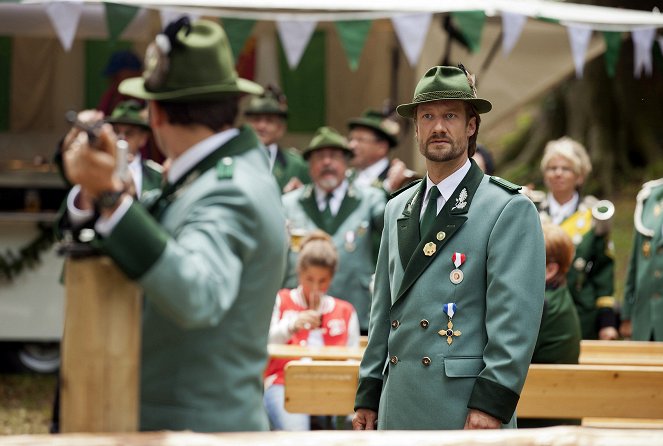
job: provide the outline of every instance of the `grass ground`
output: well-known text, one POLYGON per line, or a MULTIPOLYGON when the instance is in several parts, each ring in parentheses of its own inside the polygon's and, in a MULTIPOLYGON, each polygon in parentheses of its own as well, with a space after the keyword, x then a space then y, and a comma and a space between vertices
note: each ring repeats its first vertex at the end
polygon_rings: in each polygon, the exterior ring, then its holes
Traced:
POLYGON ((56 377, 51 375, 13 374, 0 374, 0 435, 39 434, 48 433, 52 408, 56 377))
MULTIPOLYGON (((55 376, 51 375, 12 374, 0 372, 0 435, 36 434, 48 432, 52 407, 53 395, 55 387, 55 376)), ((621 299, 623 292, 625 274, 632 240, 633 222, 633 213, 637 189, 633 188, 619 193, 609 198, 614 202, 616 209, 612 236, 615 248, 615 296, 621 299)))

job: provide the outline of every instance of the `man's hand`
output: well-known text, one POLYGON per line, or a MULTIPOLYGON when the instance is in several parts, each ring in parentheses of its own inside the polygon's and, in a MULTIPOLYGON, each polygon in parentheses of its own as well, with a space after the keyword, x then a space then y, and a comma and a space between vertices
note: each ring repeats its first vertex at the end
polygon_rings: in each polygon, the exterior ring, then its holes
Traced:
POLYGON ((70 141, 64 147, 63 161, 67 177, 72 184, 80 184, 83 191, 92 198, 96 198, 103 191, 123 190, 122 181, 114 175, 115 167, 115 138, 110 126, 104 126, 101 130, 96 147, 90 147, 86 132, 74 129, 67 136, 66 141, 70 141))
POLYGON ((369 409, 361 408, 356 411, 352 421, 353 430, 377 430, 377 412, 369 409))
POLYGON ((284 187, 282 192, 285 193, 292 191, 301 187, 304 185, 300 179, 296 177, 292 177, 284 187))
POLYGON ((499 429, 501 426, 501 421, 486 413, 475 409, 469 409, 465 424, 464 429, 468 430, 477 429, 499 429))
POLYGON ((599 340, 617 340, 619 336, 617 329, 611 326, 607 326, 600 329, 598 335, 599 340))
POLYGON ((632 327, 631 320, 623 320, 620 325, 619 331, 621 336, 625 339, 630 339, 632 335, 632 327))
POLYGON ((393 158, 390 163, 390 167, 386 178, 383 183, 383 188, 388 192, 392 192, 399 189, 416 177, 416 172, 408 169, 404 162, 397 158, 393 158))

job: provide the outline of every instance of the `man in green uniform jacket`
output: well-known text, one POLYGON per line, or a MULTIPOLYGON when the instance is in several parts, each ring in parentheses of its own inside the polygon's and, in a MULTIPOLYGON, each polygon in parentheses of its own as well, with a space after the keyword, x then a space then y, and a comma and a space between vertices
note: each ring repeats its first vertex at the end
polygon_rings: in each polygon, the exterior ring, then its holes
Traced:
MULTIPOLYGON (((370 187, 362 189, 356 188, 344 177, 351 154, 345 138, 332 128, 322 127, 317 131, 303 155, 308 160, 313 183, 284 195, 283 202, 290 232, 296 237, 318 228, 330 234, 339 254, 339 265, 327 294, 349 301, 357 311, 361 331, 367 333, 371 298, 370 285, 375 268, 373 235, 382 231, 385 196, 380 189, 370 187)), ((290 252, 285 288, 297 287, 296 267, 298 250, 296 244, 290 252)))
POLYGON ((499 178, 486 176, 469 157, 474 153, 480 120, 479 114, 491 110, 490 102, 476 97, 473 78, 461 67, 436 66, 429 69, 417 85, 412 103, 400 105, 397 110, 401 116, 413 118, 419 150, 426 159, 427 173, 425 180, 403 191, 388 202, 376 273, 367 347, 361 363, 353 424, 354 429, 464 429, 515 427, 515 410, 528 370, 540 325, 545 289, 545 248, 537 211, 529 199, 518 193, 519 187, 499 178))
POLYGON ((663 178, 645 183, 638 194, 634 218, 635 229, 631 254, 627 272, 622 313, 622 322, 620 329, 622 336, 640 341, 663 341, 663 178))
POLYGON ((148 100, 150 123, 160 148, 171 161, 162 193, 145 197, 142 204, 133 201, 114 172, 113 134, 104 128, 95 150, 89 146, 85 132, 75 136, 64 154, 68 174, 72 182, 80 185, 81 195, 71 201, 88 211, 91 197, 100 215, 94 226, 99 237, 98 245, 129 277, 139 282, 145 293, 142 328, 140 430, 263 431, 269 427, 262 401, 262 375, 267 359, 267 337, 274 300, 284 272, 286 248, 285 225, 278 192, 261 145, 251 128, 235 128, 239 93, 261 93, 261 86, 237 77, 227 37, 218 23, 202 20, 191 24, 182 19, 168 26, 148 48, 144 77, 124 80, 119 91, 148 100))
POLYGON ((287 117, 288 111, 287 102, 284 94, 274 86, 268 86, 262 96, 252 97, 244 113, 248 123, 254 129, 267 151, 272 173, 276 179, 282 193, 288 192, 310 182, 308 165, 296 149, 292 148, 284 148, 278 144, 283 137, 287 129, 287 117))

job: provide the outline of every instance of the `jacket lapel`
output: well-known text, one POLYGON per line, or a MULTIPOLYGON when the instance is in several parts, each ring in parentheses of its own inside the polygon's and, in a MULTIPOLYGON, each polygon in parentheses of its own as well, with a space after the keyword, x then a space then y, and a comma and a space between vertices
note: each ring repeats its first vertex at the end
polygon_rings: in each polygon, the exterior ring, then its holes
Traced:
POLYGON ((300 204, 305 213, 316 226, 328 232, 326 226, 324 219, 320 211, 319 211, 315 196, 313 184, 309 184, 305 186, 305 187, 301 197, 299 199, 300 204))
POLYGON ((360 201, 357 196, 357 192, 351 184, 348 189, 337 213, 334 217, 330 227, 329 227, 327 232, 332 235, 336 233, 340 226, 355 210, 360 205, 360 201))
POLYGON ((419 218, 423 199, 426 188, 426 181, 421 181, 420 185, 415 190, 415 192, 406 204, 401 216, 397 221, 398 247, 401 263, 404 269, 408 264, 419 242, 419 218))
MULTIPOLYGON (((403 279, 394 303, 404 295, 433 260, 442 253, 443 249, 467 220, 467 215, 474 195, 484 175, 472 160, 472 164, 468 173, 443 207, 437 217, 433 226, 428 233, 422 235, 408 262, 405 268, 403 279)), ((418 214, 413 212, 408 225, 408 235, 411 241, 412 231, 418 234, 419 224, 418 214)), ((424 190, 419 193, 422 197, 425 190, 425 182, 422 181, 424 190)), ((422 198, 420 198, 418 207, 420 212, 422 198)), ((400 249, 400 236, 399 238, 399 251, 400 249)), ((450 256, 447 261, 451 262, 450 256)))
POLYGON ((299 201, 304 211, 307 215, 315 224, 319 228, 331 235, 335 234, 338 229, 341 225, 355 210, 361 202, 357 196, 357 192, 351 185, 348 189, 337 214, 330 223, 326 222, 319 209, 317 204, 313 184, 305 185, 306 188, 299 201))

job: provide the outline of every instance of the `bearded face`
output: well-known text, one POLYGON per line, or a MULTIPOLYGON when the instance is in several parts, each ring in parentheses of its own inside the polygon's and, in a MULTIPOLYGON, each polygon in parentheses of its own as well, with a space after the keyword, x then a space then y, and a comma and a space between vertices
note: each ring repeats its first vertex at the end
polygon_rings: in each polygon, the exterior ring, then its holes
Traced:
POLYGON ((448 162, 467 155, 469 137, 473 135, 476 130, 475 118, 467 119, 465 104, 458 100, 443 100, 422 104, 417 107, 416 118, 416 137, 420 153, 427 159, 434 162, 448 162))
POLYGON ((345 173, 348 166, 347 158, 343 150, 336 148, 322 148, 314 151, 309 158, 309 166, 311 178, 316 185, 325 191, 329 192, 335 189, 341 184, 345 177, 345 173))

